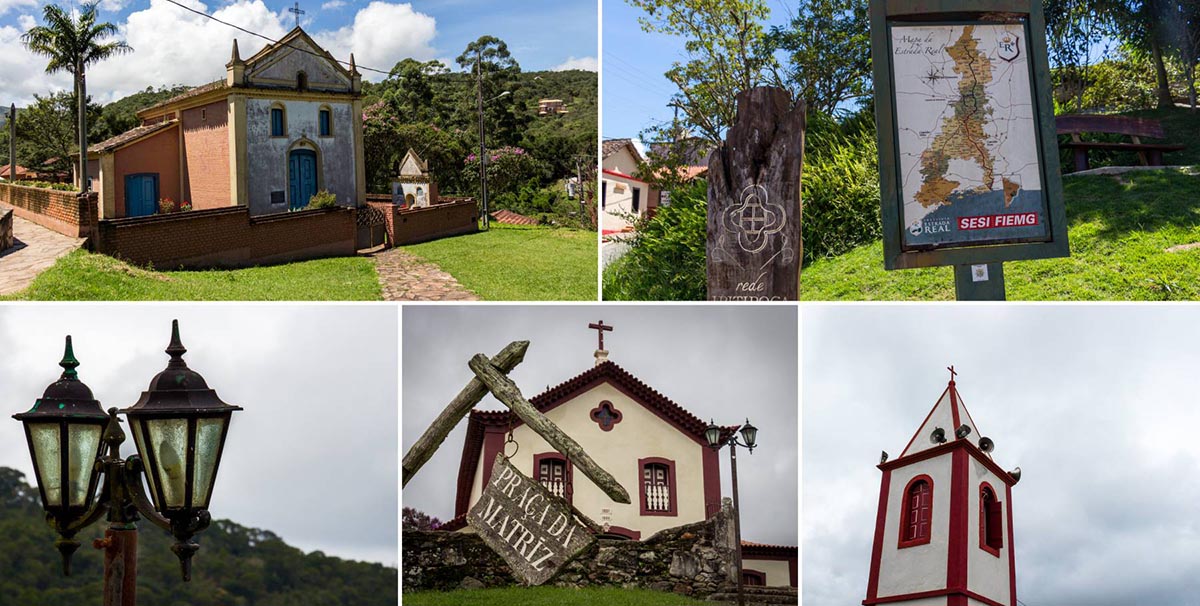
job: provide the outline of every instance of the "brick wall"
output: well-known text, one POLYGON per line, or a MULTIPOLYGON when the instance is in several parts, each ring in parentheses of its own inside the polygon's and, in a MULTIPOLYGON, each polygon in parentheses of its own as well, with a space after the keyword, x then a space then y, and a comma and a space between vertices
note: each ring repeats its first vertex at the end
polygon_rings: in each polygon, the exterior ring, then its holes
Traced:
POLYGON ((402 210, 389 202, 368 201, 368 205, 383 212, 389 241, 393 246, 418 243, 443 237, 477 232, 478 209, 473 199, 466 199, 451 203, 443 203, 420 209, 402 210))
POLYGON ((16 216, 30 221, 71 237, 87 237, 97 219, 97 193, 91 192, 85 199, 76 192, 72 192, 0 183, 0 201, 12 206, 16 216))
POLYGON ((228 104, 225 99, 204 106, 187 109, 182 112, 182 126, 185 167, 184 198, 191 201, 195 210, 226 207, 230 206, 230 196, 229 136, 227 122, 228 104))
POLYGON ((325 257, 355 255, 355 210, 344 208, 312 210, 250 217, 246 207, 217 208, 143 217, 99 221, 95 250, 140 265, 151 265, 159 269, 183 269, 228 268, 275 264, 325 257))

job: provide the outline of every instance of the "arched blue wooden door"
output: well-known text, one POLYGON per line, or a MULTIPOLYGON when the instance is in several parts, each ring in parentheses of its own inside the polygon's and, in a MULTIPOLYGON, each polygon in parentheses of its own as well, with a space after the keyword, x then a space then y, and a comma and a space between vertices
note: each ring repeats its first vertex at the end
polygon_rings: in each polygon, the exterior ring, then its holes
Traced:
POLYGON ((317 178, 316 155, 312 150, 299 149, 291 152, 289 156, 289 207, 293 210, 301 209, 308 205, 309 200, 317 191, 317 178))
POLYGON ((159 196, 158 183, 158 174, 154 173, 125 175, 125 202, 126 216, 130 217, 147 216, 157 213, 159 196))

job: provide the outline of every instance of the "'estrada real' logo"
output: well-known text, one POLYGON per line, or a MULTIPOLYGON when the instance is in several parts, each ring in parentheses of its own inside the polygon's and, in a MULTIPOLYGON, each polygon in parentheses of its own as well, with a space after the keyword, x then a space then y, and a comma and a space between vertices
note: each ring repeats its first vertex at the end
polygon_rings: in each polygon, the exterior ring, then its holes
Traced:
POLYGON ((1019 37, 1006 31, 1000 38, 997 43, 997 55, 1003 60, 1007 62, 1011 62, 1018 58, 1020 53, 1019 37))

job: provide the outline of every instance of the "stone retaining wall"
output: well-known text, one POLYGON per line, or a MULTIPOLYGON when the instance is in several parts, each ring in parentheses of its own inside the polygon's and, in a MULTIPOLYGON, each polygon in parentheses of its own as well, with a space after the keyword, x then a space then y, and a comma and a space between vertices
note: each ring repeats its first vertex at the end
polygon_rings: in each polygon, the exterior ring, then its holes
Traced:
MULTIPOLYGON (((734 580, 733 528, 730 508, 726 505, 719 513, 706 521, 664 530, 642 541, 630 541, 602 539, 565 567, 546 584, 567 587, 604 586, 638 587, 703 598, 719 591, 734 580)), ((470 532, 406 531, 402 535, 403 586, 405 591, 430 590, 445 590, 513 585, 517 584, 506 563, 486 546, 478 536, 470 532)))
POLYGON ((25 186, 8 183, 0 183, 0 201, 12 206, 17 216, 71 237, 87 237, 92 233, 98 217, 97 196, 96 192, 91 192, 85 197, 76 192, 25 186))

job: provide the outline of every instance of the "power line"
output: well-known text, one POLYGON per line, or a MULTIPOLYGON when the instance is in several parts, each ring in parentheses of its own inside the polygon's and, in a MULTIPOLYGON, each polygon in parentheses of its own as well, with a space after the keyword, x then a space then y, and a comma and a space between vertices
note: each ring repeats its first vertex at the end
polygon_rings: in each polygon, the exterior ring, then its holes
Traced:
MULTIPOLYGON (((179 7, 245 33, 261 38, 276 45, 281 44, 281 42, 259 33, 247 29, 232 23, 227 22, 217 18, 205 12, 189 7, 174 0, 165 0, 168 2, 179 7)), ((325 59, 331 58, 331 56, 322 55, 313 51, 288 44, 282 44, 289 48, 325 59)), ((355 65, 356 69, 370 71, 390 76, 391 72, 359 65, 355 65)), ((337 63, 349 66, 348 62, 337 60, 335 57, 333 60, 337 63)))

